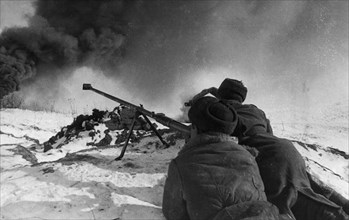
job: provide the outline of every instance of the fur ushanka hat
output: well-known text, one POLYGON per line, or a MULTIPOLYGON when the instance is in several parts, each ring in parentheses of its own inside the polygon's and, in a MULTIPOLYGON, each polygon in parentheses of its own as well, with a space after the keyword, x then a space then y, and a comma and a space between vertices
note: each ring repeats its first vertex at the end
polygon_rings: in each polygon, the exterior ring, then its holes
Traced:
POLYGON ((223 102, 213 97, 203 97, 195 101, 189 111, 188 116, 191 122, 198 127, 201 131, 206 132, 219 132, 227 134, 232 134, 237 124, 237 114, 234 109, 223 102))
POLYGON ((221 84, 217 92, 219 96, 221 99, 232 100, 236 100, 242 102, 246 99, 247 92, 247 88, 244 86, 242 82, 237 80, 233 79, 226 78, 221 84))

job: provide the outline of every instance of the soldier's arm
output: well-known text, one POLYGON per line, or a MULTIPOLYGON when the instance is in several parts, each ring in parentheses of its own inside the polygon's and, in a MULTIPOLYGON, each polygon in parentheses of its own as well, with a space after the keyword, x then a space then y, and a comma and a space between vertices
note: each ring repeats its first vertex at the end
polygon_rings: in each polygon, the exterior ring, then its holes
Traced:
POLYGON ((192 98, 188 103, 187 101, 188 105, 192 105, 192 103, 193 103, 198 99, 208 94, 210 94, 218 98, 217 96, 219 95, 217 93, 218 89, 214 87, 210 87, 212 88, 205 89, 203 90, 192 98))
POLYGON ((271 134, 272 136, 273 134, 273 130, 271 126, 270 120, 267 117, 264 111, 260 109, 256 106, 254 105, 250 105, 253 106, 257 109, 258 109, 260 113, 259 113, 262 118, 260 119, 263 119, 265 121, 266 125, 266 129, 267 133, 271 134))
POLYGON ((273 130, 271 126, 270 120, 266 117, 266 114, 262 111, 264 117, 266 122, 267 128, 266 126, 267 133, 274 135, 273 134, 273 130))

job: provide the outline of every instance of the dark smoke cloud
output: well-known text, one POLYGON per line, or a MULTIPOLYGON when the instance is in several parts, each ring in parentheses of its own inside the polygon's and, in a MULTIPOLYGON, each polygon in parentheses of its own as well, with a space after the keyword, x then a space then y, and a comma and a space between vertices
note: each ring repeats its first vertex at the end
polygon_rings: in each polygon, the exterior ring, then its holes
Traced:
POLYGON ((19 89, 19 84, 25 80, 34 77, 39 77, 43 74, 48 74, 52 71, 35 71, 42 68, 35 68, 42 66, 49 70, 51 68, 61 68, 61 72, 73 69, 80 66, 89 66, 109 70, 114 68, 118 60, 121 56, 121 46, 126 32, 123 28, 122 20, 120 17, 123 1, 110 1, 106 0, 98 1, 91 1, 43 0, 36 2, 36 14, 29 21, 29 27, 19 28, 12 28, 4 30, 0 37, 0 43, 1 47, 0 54, 0 78, 1 80, 0 99, 7 94, 19 89))
POLYGON ((0 99, 5 95, 9 93, 19 89, 18 85, 20 80, 23 80, 31 77, 35 75, 36 70, 35 69, 35 62, 31 59, 27 59, 27 54, 24 50, 16 49, 9 48, 8 50, 4 47, 0 47, 0 67, 1 65, 0 72, 0 99))
MULTIPOLYGON (((240 78, 251 88, 249 97, 253 101, 260 101, 268 98, 270 102, 302 102, 290 104, 305 104, 321 97, 329 100, 339 97, 347 92, 348 52, 348 2, 342 1, 150 1, 150 3, 142 5, 140 12, 133 15, 133 25, 132 34, 128 36, 128 41, 124 63, 125 71, 129 79, 139 87, 138 94, 147 91, 149 101, 156 99, 161 100, 171 97, 172 91, 184 88, 184 93, 192 95, 198 87, 211 86, 217 86, 225 77, 240 78)), ((171 98, 166 100, 171 103, 171 98)))
MULTIPOLYGON (((23 81, 29 87, 54 74, 66 74, 78 67, 87 66, 95 69, 96 77, 105 77, 118 83, 122 82, 132 95, 154 105, 168 104, 175 101, 177 106, 180 99, 186 99, 205 86, 217 86, 224 77, 240 78, 251 88, 249 96, 252 101, 261 101, 267 98, 280 102, 301 100, 306 103, 315 97, 330 99, 343 94, 342 88, 347 89, 348 55, 348 1, 259 1, 255 0, 227 1, 201 1, 131 0, 127 1, 109 0, 41 0, 36 3, 36 15, 30 19, 28 28, 5 30, 0 37, 1 53, 0 62, 14 59, 13 63, 21 63, 32 67, 24 74, 11 75, 16 69, 13 64, 7 64, 0 77, 14 81, 13 90, 18 89, 17 83, 23 81), (27 58, 18 59, 17 50, 27 58)), ((3 82, 1 87, 7 88, 3 82)))

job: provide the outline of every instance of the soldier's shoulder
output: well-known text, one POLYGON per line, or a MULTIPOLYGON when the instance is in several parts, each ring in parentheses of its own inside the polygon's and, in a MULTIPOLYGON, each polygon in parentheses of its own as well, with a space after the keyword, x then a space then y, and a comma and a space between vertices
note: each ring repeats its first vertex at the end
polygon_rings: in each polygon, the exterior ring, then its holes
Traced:
POLYGON ((244 106, 257 109, 262 111, 257 105, 253 104, 244 104, 244 106))
POLYGON ((255 109, 259 109, 256 105, 252 104, 243 104, 239 107, 241 108, 245 108, 248 109, 246 108, 255 109))

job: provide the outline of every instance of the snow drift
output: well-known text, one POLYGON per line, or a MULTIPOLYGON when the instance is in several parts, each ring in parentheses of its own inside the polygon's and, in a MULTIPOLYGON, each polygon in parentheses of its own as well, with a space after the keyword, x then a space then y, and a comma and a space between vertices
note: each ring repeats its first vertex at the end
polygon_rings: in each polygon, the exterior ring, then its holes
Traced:
MULTIPOLYGON (((43 152, 42 144, 73 121, 73 116, 48 112, 38 112, 15 109, 3 109, 1 113, 1 131, 0 135, 1 165, 1 219, 34 219, 38 218, 43 219, 164 219, 161 211, 163 187, 169 162, 174 158, 184 143, 184 138, 172 131, 163 132, 164 139, 172 144, 169 148, 165 148, 154 134, 150 133, 131 143, 125 156, 121 161, 113 161, 115 157, 119 155, 121 143, 102 146, 86 145, 92 141, 96 142, 103 138, 103 131, 108 128, 102 123, 95 127, 99 135, 92 137, 84 131, 58 148, 43 152)), ((309 172, 347 198, 349 198, 348 133, 348 113, 348 107, 347 102, 341 102, 336 105, 328 106, 327 111, 304 118, 304 112, 284 110, 269 112, 275 134, 291 139, 304 158, 308 167, 309 172), (289 119, 284 115, 290 115, 289 119)), ((116 135, 118 131, 112 131, 112 136, 116 135)))

